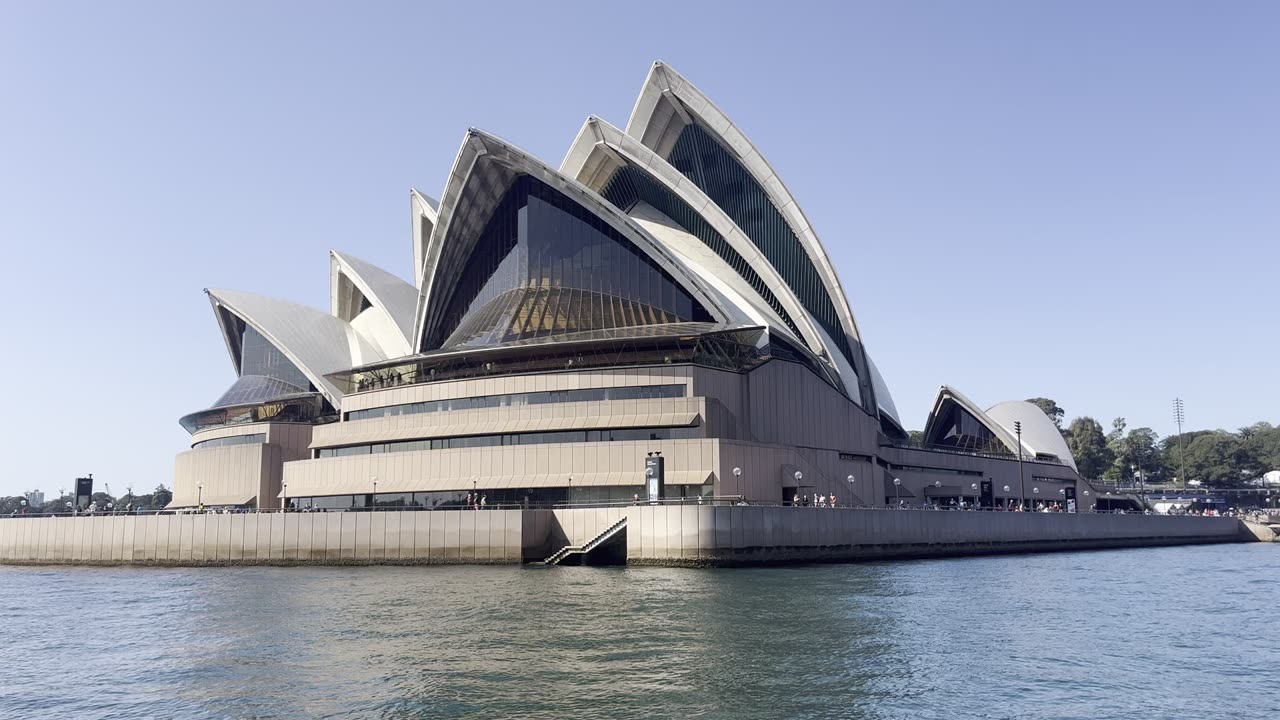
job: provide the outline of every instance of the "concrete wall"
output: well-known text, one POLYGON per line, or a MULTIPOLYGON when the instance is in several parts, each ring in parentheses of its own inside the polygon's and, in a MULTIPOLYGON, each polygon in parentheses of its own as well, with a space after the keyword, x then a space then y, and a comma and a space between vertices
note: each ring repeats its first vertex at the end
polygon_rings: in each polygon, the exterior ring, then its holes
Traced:
POLYGON ((400 563, 425 564, 448 563, 482 564, 522 562, 522 510, 484 511, 382 512, 372 513, 289 513, 21 518, 0 521, 0 562, 24 563, 220 565, 310 563, 327 564, 400 563))
POLYGON ((628 563, 670 565, 737 564, 939 556, 1245 541, 1252 538, 1237 519, 1132 515, 871 510, 773 507, 710 506, 656 507, 641 506, 628 509, 627 551, 628 563))
POLYGON ((174 498, 169 507, 195 507, 201 500, 205 506, 241 505, 256 497, 257 507, 264 509, 279 508, 284 463, 308 458, 313 425, 293 423, 257 423, 210 429, 192 435, 192 444, 213 439, 262 433, 266 435, 266 443, 218 447, 199 447, 180 453, 175 461, 174 498))
POLYGON ((437 563, 489 564, 541 559, 568 545, 582 545, 625 516, 628 563, 674 565, 746 564, 921 557, 1243 541, 1256 539, 1237 519, 1127 515, 996 513, 685 505, 539 510, 124 516, 22 518, 0 519, 0 563, 137 564, 179 565, 437 563))

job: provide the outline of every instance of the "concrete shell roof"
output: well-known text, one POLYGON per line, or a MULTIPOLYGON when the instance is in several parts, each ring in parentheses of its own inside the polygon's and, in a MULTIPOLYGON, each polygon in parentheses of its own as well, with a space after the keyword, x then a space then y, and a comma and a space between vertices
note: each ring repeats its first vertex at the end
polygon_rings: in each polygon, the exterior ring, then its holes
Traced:
POLYGON ((1036 454, 1047 454, 1055 456, 1077 470, 1076 462, 1061 432, 1039 407, 1027 401, 1014 400, 998 403, 987 410, 986 415, 1010 433, 1014 432, 1015 422, 1021 422, 1023 445, 1032 456, 1036 454))
MULTIPOLYGON (((1020 451, 1017 439, 1013 432, 994 420, 968 398, 955 389, 945 385, 940 388, 933 408, 928 417, 924 431, 926 442, 933 432, 933 427, 945 408, 950 404, 957 404, 974 417, 996 436, 1006 447, 1010 453, 1016 454, 1020 451)), ((1034 458, 1034 452, 1023 442, 1023 453, 1034 458)))
MULTIPOLYGON (((413 277, 415 286, 420 286, 423 265, 428 252, 426 247, 438 218, 439 201, 423 194, 412 188, 410 192, 411 205, 414 260, 413 277)), ((412 332, 408 336, 412 341, 412 332)))
POLYGON ((899 429, 903 428, 896 406, 888 387, 874 362, 868 353, 867 359, 871 373, 871 378, 874 388, 876 401, 880 412, 889 416, 899 429))
POLYGON ((833 265, 802 209, 771 165, 740 129, 703 93, 670 66, 657 61, 652 67, 634 107, 626 129, 626 134, 642 143, 653 121, 661 99, 679 101, 673 104, 677 112, 687 113, 699 119, 702 125, 720 139, 723 145, 737 155, 741 163, 764 189, 807 251, 841 319, 844 329, 853 339, 862 340, 853 314, 833 265))
POLYGON ((207 293, 216 313, 238 373, 239 358, 235 356, 231 328, 226 327, 223 310, 239 318, 269 341, 295 365, 335 407, 339 407, 342 394, 324 375, 358 365, 386 359, 384 354, 346 322, 313 308, 274 298, 231 290, 207 289, 207 293))
MULTIPOLYGON (((826 348, 820 332, 801 303, 773 266, 730 217, 699 188, 665 160, 617 127, 597 117, 590 117, 584 124, 561 165, 561 172, 581 182, 594 191, 599 191, 612 175, 614 169, 630 164, 643 170, 695 210, 750 266, 767 284, 804 336, 801 340, 815 353, 834 350, 826 348)), ((760 298, 759 306, 763 308, 773 330, 793 334, 780 317, 760 298)), ((751 295, 759 297, 744 281, 741 285, 751 295)), ((736 273, 722 261, 721 265, 736 277, 736 273)))
MULTIPOLYGON (((372 338, 378 345, 389 353, 394 350, 396 354, 408 354, 413 335, 413 325, 418 294, 415 287, 402 279, 374 265, 348 254, 331 250, 331 313, 336 317, 343 317, 340 306, 341 287, 343 278, 355 285, 376 311, 384 314, 392 327, 398 329, 398 336, 393 338, 372 338)), ((356 314, 358 309, 350 314, 356 314)))
POLYGON ((468 130, 441 200, 438 219, 429 241, 417 306, 414 347, 419 352, 429 350, 424 344, 439 323, 459 272, 471 250, 483 224, 513 180, 520 175, 529 175, 562 193, 599 217, 646 254, 674 280, 688 291, 720 322, 726 322, 730 316, 704 282, 679 261, 667 248, 626 215, 582 184, 563 175, 540 160, 494 135, 473 128, 468 130), (469 200, 464 199, 464 192, 473 181, 479 185, 469 200), (468 202, 490 205, 479 209, 464 207, 468 202))

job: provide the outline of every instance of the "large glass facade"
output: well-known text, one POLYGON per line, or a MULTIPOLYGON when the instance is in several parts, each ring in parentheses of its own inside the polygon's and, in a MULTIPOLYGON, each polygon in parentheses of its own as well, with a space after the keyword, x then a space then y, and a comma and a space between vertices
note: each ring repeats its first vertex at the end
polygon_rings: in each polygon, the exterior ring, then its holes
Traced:
POLYGON ((687 232, 699 239, 725 261, 778 315, 797 338, 803 336, 781 303, 765 282, 736 250, 696 211, 677 195, 644 171, 629 164, 616 171, 599 193, 621 210, 628 213, 638 202, 645 202, 678 224, 687 232))
POLYGON ((180 419, 180 424, 191 433, 223 426, 262 422, 320 423, 337 420, 336 411, 316 390, 307 377, 276 346, 238 317, 222 308, 223 316, 234 350, 240 361, 240 376, 214 403, 209 409, 187 415, 180 419))
POLYGON ((338 457, 396 452, 504 446, 613 441, 649 441, 696 438, 700 436, 698 426, 678 427, 634 428, 538 432, 461 436, 367 444, 330 448, 322 448, 316 451, 316 457, 338 457))
POLYGON ((298 386, 282 380, 261 375, 241 375, 212 406, 216 408, 265 402, 274 399, 307 392, 307 385, 298 386))
POLYGON ((576 402, 684 397, 686 392, 685 384, 673 384, 603 388, 579 389, 492 395, 418 402, 346 412, 346 420, 361 420, 374 418, 448 411, 576 402))
POLYGON ((684 322, 712 322, 712 316, 652 260, 601 219, 555 190, 530 176, 520 176, 506 192, 477 241, 443 315, 438 337, 445 337, 442 347, 476 347, 532 338, 594 330, 684 322))
POLYGON ((706 130, 696 123, 691 123, 682 130, 667 160, 724 210, 762 252, 817 321, 828 333, 854 368, 858 367, 836 310, 817 270, 796 234, 748 170, 706 130))
POLYGON ((304 392, 311 388, 310 380, 273 344, 251 327, 245 325, 241 337, 240 353, 241 357, 240 376, 260 376, 273 379, 296 388, 293 392, 304 392))
POLYGON ((337 420, 337 414, 325 399, 317 393, 299 395, 256 404, 214 408, 190 414, 180 419, 180 424, 191 433, 218 427, 264 422, 306 423, 318 424, 337 420))
POLYGON ((1007 445, 984 424, 957 403, 948 403, 945 409, 931 427, 929 436, 925 438, 925 447, 930 447, 988 454, 996 454, 1007 455, 1011 454, 1007 445))

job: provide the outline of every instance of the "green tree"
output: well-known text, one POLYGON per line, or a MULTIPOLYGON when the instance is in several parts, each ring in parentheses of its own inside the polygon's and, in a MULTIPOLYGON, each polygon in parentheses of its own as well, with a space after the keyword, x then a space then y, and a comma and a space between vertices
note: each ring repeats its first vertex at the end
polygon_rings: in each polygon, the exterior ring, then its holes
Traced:
POLYGON ((1101 478, 1114 461, 1114 454, 1109 446, 1101 424, 1090 417, 1080 417, 1073 420, 1064 434, 1069 448, 1076 462, 1078 470, 1083 477, 1093 479, 1101 478))
POLYGON ((161 483, 152 493, 150 507, 153 509, 162 509, 172 502, 172 492, 161 483))
POLYGON ((1253 460, 1260 466, 1263 472, 1274 470, 1280 470, 1280 429, 1265 422, 1259 422, 1241 430, 1240 434, 1246 450, 1253 460))
POLYGON ((911 444, 915 446, 922 446, 924 441, 924 434, 922 430, 910 430, 908 434, 911 444))
POLYGON ((1065 416, 1065 412, 1054 400, 1041 397, 1027 399, 1026 401, 1040 408, 1059 430, 1063 430, 1061 424, 1065 416))
POLYGON ((1243 487, 1249 481, 1261 475, 1263 467, 1250 453, 1245 441, 1235 434, 1221 431, 1199 435, 1186 448, 1187 473, 1190 479, 1198 480, 1209 486, 1230 488, 1243 487))
POLYGON ((1159 445, 1159 437, 1150 427, 1135 428, 1124 433, 1125 425, 1123 418, 1118 418, 1113 424, 1113 431, 1108 437, 1108 446, 1113 454, 1112 464, 1105 474, 1106 479, 1126 482, 1137 481, 1137 473, 1141 472, 1142 481, 1149 483, 1166 481, 1169 476, 1165 462, 1165 456, 1159 445))

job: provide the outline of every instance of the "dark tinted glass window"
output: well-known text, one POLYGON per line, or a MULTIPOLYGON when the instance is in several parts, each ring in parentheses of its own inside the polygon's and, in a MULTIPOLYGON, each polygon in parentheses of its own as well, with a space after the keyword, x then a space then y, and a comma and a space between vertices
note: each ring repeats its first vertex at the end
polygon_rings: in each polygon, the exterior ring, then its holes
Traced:
POLYGON ((316 451, 316 456, 320 458, 370 454, 380 452, 403 452, 410 451, 542 444, 640 440, 690 439, 700 437, 698 425, 685 427, 632 428, 580 431, 561 431, 465 436, 424 440, 415 440, 331 448, 322 448, 316 451))
POLYGON ((550 392, 546 391, 485 396, 429 401, 351 411, 346 414, 346 420, 359 420, 382 417, 482 408, 513 407, 556 403, 684 397, 687 386, 680 384, 670 384, 591 389, 578 389, 550 392))
POLYGON ((558 192, 526 175, 513 182, 482 232, 444 314, 439 337, 445 337, 442 347, 480 346, 563 333, 691 321, 710 322, 714 319, 652 260, 599 218, 558 192))
POLYGON ((261 376, 274 379, 297 388, 294 392, 306 391, 310 386, 310 382, 300 370, 268 340, 251 327, 246 325, 242 334, 241 349, 241 366, 240 375, 245 376, 261 376))
POLYGON ((926 447, 938 447, 973 452, 1000 454, 1011 454, 1007 446, 989 429, 975 417, 957 404, 951 403, 935 423, 929 437, 925 439, 926 447))
POLYGON ((685 231, 698 238, 724 260, 778 315, 797 337, 801 336, 791 317, 765 282, 736 250, 696 211, 677 195, 646 172, 631 165, 627 165, 614 173, 599 193, 622 211, 630 211, 638 202, 645 202, 681 226, 685 231))
POLYGON ((667 160, 726 212, 761 251, 799 298, 803 305, 835 341, 840 350, 854 367, 858 367, 833 303, 801 242, 778 209, 774 206, 767 193, 729 151, 701 126, 694 123, 683 128, 667 160))
POLYGON ((257 433, 254 434, 234 436, 219 438, 193 443, 192 448, 210 448, 230 446, 250 444, 260 444, 266 442, 266 433, 257 433))

